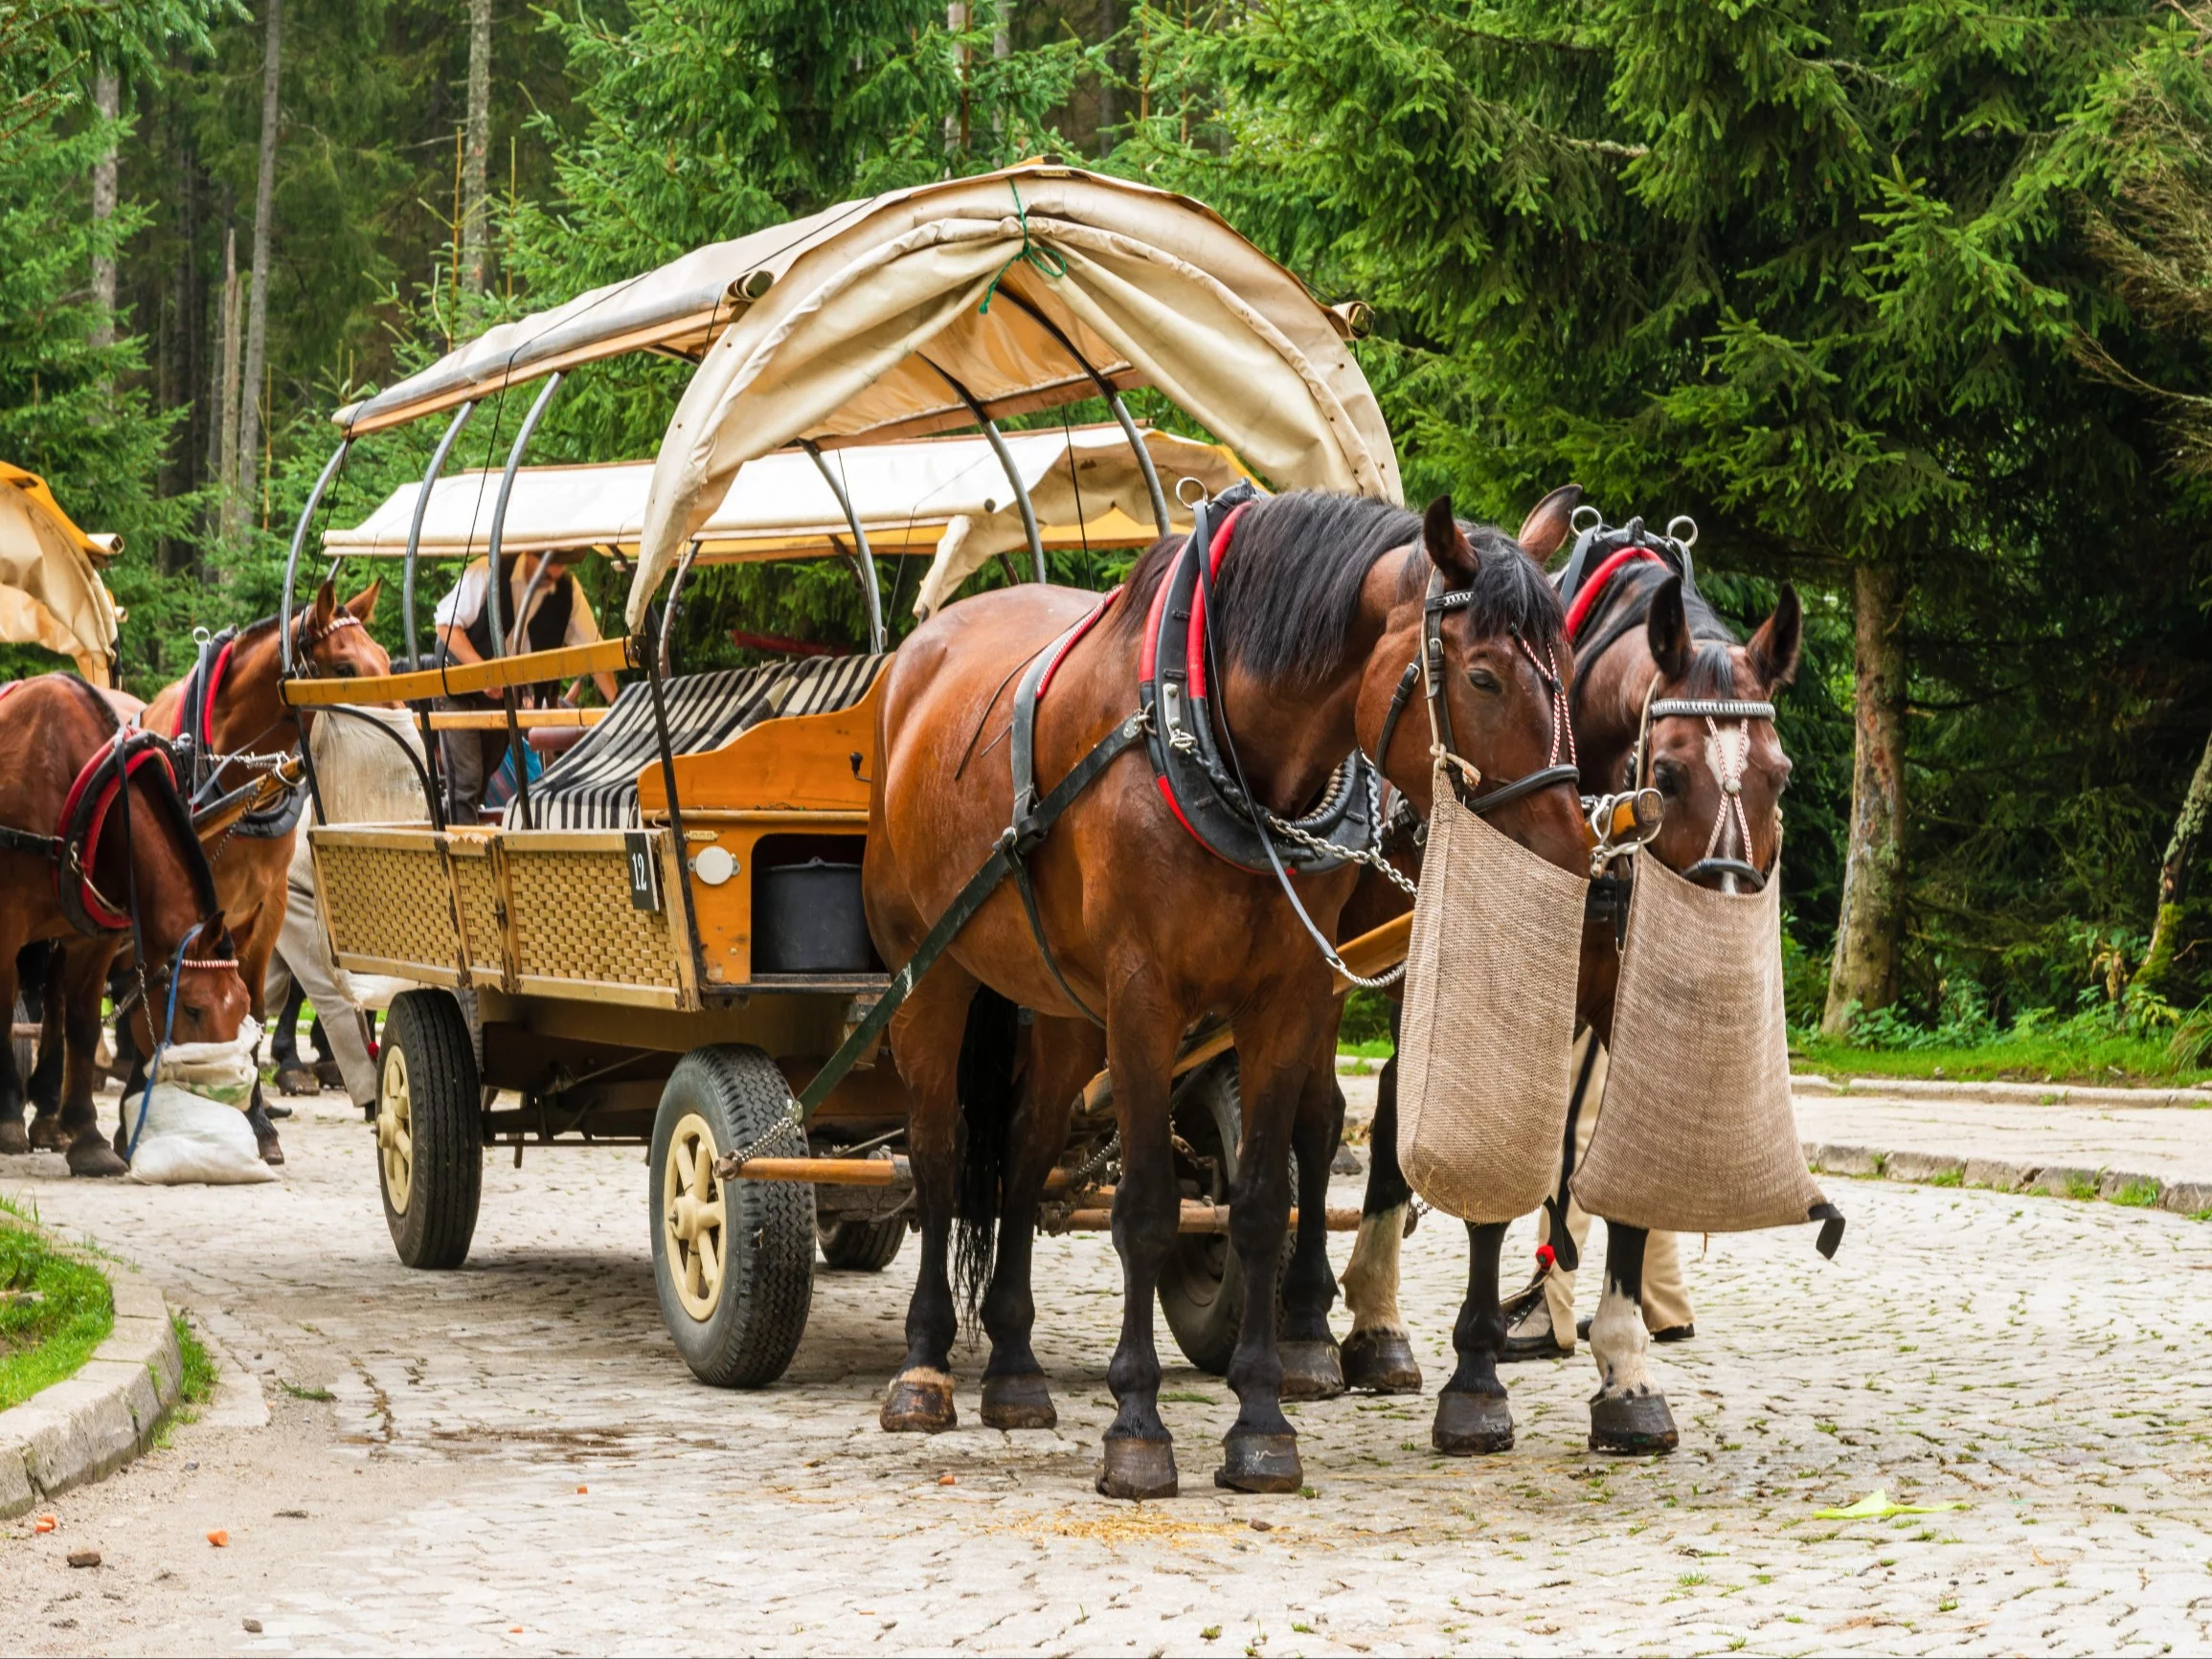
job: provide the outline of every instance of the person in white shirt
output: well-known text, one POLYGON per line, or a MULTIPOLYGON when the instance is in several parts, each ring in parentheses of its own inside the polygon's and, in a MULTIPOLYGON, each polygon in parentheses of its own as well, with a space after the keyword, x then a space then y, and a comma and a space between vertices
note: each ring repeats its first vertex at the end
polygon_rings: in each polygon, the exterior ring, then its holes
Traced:
MULTIPOLYGON (((595 643, 601 638, 598 623, 573 570, 584 549, 512 555, 502 560, 506 577, 501 618, 504 635, 500 656, 595 643)), ((473 561, 434 612, 441 660, 461 664, 492 657, 488 559, 473 561)), ((440 756, 446 778, 449 820, 471 824, 480 817, 486 777, 496 772, 508 742, 505 731, 450 730, 441 735, 440 756)), ((502 706, 496 694, 442 699, 446 708, 479 710, 502 706)), ((603 698, 611 705, 618 689, 612 674, 600 672, 592 676, 603 698)), ((570 684, 562 700, 574 706, 580 690, 581 680, 570 684)), ((533 706, 539 693, 551 698, 551 684, 525 695, 533 706)))

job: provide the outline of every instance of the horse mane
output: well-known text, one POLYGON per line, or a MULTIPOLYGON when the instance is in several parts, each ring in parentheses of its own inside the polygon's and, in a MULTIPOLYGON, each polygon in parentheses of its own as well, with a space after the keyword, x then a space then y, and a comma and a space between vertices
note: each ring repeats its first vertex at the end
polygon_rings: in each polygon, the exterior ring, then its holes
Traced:
MULTIPOLYGON (((1309 491, 1257 499, 1239 517, 1231 547, 1213 581, 1211 625, 1216 652, 1268 684, 1293 690, 1318 683, 1342 661, 1364 585, 1376 563, 1388 552, 1422 543, 1422 520, 1411 511, 1371 497, 1309 491)), ((1478 633, 1496 634, 1517 627, 1536 644, 1555 642, 1563 633, 1563 608, 1536 564, 1506 534, 1493 527, 1460 525, 1478 559, 1468 608, 1478 633)), ((1184 537, 1158 541, 1140 556, 1129 576, 1124 626, 1140 627, 1184 537)), ((1425 585, 1432 566, 1425 555, 1408 566, 1402 597, 1415 596, 1425 585)))
MULTIPOLYGON (((1735 696, 1733 646, 1742 643, 1735 631, 1711 606, 1691 582, 1682 584, 1682 598, 1692 644, 1691 660, 1680 691, 1690 697, 1727 698, 1735 696)), ((1633 617, 1627 631, 1648 617, 1654 595, 1672 572, 1671 567, 1641 560, 1617 572, 1581 629, 1585 639, 1604 635, 1619 638, 1613 625, 1633 617)))

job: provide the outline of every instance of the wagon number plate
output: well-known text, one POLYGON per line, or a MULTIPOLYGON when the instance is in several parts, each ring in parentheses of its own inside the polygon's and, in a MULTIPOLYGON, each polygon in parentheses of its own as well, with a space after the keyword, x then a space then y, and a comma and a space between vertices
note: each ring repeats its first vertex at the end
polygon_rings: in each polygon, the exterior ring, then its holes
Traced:
POLYGON ((660 866, 651 834, 644 832, 627 832, 624 837, 633 908, 656 912, 663 908, 660 866))

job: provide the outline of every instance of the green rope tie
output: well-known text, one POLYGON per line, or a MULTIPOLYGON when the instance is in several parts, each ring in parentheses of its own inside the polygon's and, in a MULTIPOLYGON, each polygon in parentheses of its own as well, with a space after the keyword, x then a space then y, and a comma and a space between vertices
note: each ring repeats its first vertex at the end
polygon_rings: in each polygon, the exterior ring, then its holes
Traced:
POLYGON ((1050 248, 1034 244, 1030 235, 1026 210, 1014 181, 1008 180, 1022 233, 1022 246, 998 270, 987 286, 979 307, 979 315, 987 315, 991 302, 1003 279, 1015 263, 1026 261, 1049 280, 1058 280, 1067 276, 1069 268, 1063 258, 1050 248))

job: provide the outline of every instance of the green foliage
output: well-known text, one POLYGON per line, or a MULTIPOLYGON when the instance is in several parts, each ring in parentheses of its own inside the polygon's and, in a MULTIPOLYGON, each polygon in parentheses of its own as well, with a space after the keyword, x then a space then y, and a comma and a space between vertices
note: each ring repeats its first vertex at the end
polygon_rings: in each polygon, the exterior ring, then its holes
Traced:
POLYGON ((112 1294, 105 1279, 94 1267, 49 1247, 41 1235, 27 1228, 0 1222, 0 1412, 20 1403, 43 1388, 71 1377, 108 1335, 113 1324, 112 1294))

